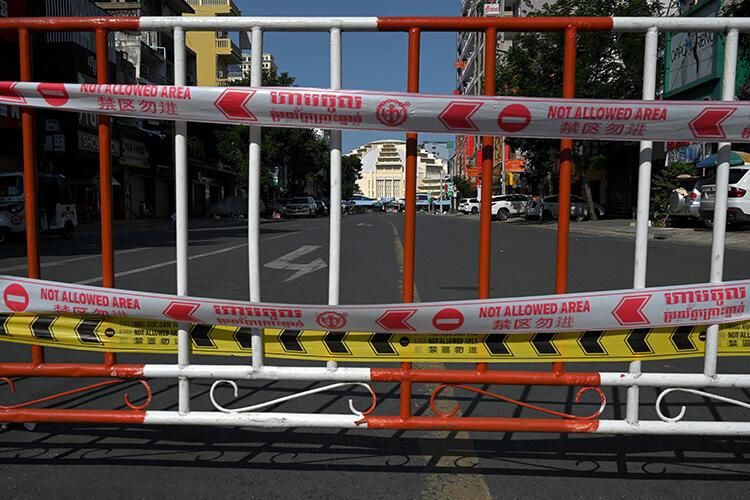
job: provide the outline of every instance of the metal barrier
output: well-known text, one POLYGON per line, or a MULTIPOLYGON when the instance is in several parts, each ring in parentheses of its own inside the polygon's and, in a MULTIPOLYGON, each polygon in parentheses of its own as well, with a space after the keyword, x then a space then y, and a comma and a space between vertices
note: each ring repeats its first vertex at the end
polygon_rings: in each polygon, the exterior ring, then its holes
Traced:
MULTIPOLYGON (((416 369, 406 361, 398 368, 340 367, 332 360, 324 367, 286 367, 265 365, 263 331, 251 331, 252 365, 200 365, 191 363, 191 344, 187 324, 181 323, 178 330, 177 364, 118 365, 115 354, 107 353, 102 364, 46 363, 42 346, 33 346, 31 363, 0 363, 0 378, 12 386, 11 377, 93 377, 114 378, 80 390, 116 384, 129 379, 139 380, 149 392, 145 405, 135 407, 125 396, 129 410, 32 409, 27 407, 75 392, 69 392, 13 406, 0 407, 0 422, 73 422, 218 425, 272 427, 311 427, 616 433, 627 434, 750 434, 750 422, 683 421, 685 407, 674 419, 664 415, 658 405, 672 391, 685 391, 748 408, 749 404, 698 390, 704 388, 750 388, 750 375, 730 375, 717 373, 718 324, 707 330, 703 374, 642 373, 640 361, 632 361, 627 372, 568 372, 560 361, 549 371, 490 370, 484 361, 471 370, 416 369), (581 386, 577 399, 586 391, 597 392, 601 405, 592 415, 580 416, 553 411, 476 388, 475 384, 581 386), (296 380, 330 382, 332 384, 246 408, 223 408, 213 397, 214 388, 224 383, 238 388, 232 380, 296 380), (323 414, 260 412, 266 406, 343 386, 365 386, 372 396, 371 406, 362 412, 350 404, 351 414, 323 414), (544 418, 456 417, 458 407, 445 414, 435 407, 435 399, 448 386, 517 404, 546 414, 544 418), (178 378, 178 411, 153 411, 144 409, 151 400, 146 378, 178 378), (369 382, 386 382, 400 384, 400 414, 375 415, 376 395, 369 382), (599 420, 606 403, 602 386, 627 387, 627 414, 625 420, 599 420), (191 380, 215 379, 209 396, 217 411, 190 411, 191 380), (413 384, 440 384, 430 397, 435 416, 414 416, 412 405, 413 384), (639 389, 643 387, 664 388, 657 400, 658 421, 639 420, 639 389)), ((107 83, 107 34, 112 31, 173 30, 175 85, 185 85, 185 31, 249 31, 252 46, 251 85, 260 87, 263 33, 269 31, 321 31, 330 33, 330 89, 341 89, 341 31, 399 31, 408 33, 408 92, 419 93, 420 33, 427 31, 483 31, 488 46, 493 46, 498 32, 556 31, 564 33, 564 98, 574 98, 577 33, 589 31, 639 32, 645 34, 643 100, 654 100, 659 32, 680 31, 721 32, 726 33, 722 100, 733 100, 739 31, 750 32, 750 19, 738 18, 343 18, 164 17, 131 18, 110 17, 104 18, 13 18, 0 20, 0 29, 18 31, 21 63, 21 80, 31 81, 31 31, 94 31, 96 35, 97 83, 107 83)), ((186 123, 178 121, 175 134, 177 295, 188 295, 187 247, 188 241, 186 123)), ((33 110, 22 108, 22 122, 29 278, 41 278, 39 262, 33 110)), ((103 286, 114 287, 114 268, 110 142, 110 117, 100 115, 99 122, 103 286)), ((250 301, 261 301, 259 252, 259 191, 261 127, 250 125, 248 237, 250 301)), ((414 300, 417 133, 407 133, 406 182, 402 299, 406 304, 414 300)), ((331 132, 329 305, 339 304, 341 196, 341 131, 331 132)), ((555 293, 567 292, 572 139, 563 139, 560 144, 559 227, 557 238, 555 293)), ((642 140, 640 150, 634 288, 646 287, 647 239, 652 141, 642 140)), ((722 283, 730 143, 720 142, 710 281, 722 283)), ((478 288, 478 298, 490 297, 491 189, 482 191, 478 288)), ((493 138, 482 138, 482 185, 492 186, 493 138)), ((495 75, 495 52, 485 51, 485 74, 495 75)), ((495 78, 485 78, 485 95, 495 95, 495 78)))

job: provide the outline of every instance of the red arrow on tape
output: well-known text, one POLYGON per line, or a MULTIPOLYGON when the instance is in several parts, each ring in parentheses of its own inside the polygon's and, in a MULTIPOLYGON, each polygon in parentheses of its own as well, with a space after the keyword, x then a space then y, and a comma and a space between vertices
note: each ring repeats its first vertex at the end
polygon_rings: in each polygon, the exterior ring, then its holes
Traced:
POLYGON ((624 297, 613 310, 612 313, 616 320, 622 325, 643 325, 651 323, 643 313, 642 310, 650 299, 652 295, 638 295, 632 296, 624 297))
POLYGON ((18 104, 22 104, 26 103, 26 99, 20 94, 20 92, 14 89, 18 82, 0 82, 0 102, 7 103, 18 104))
POLYGON ((193 314, 197 311, 201 304, 185 302, 171 302, 165 309, 163 313, 165 316, 179 321, 200 322, 199 318, 194 318, 193 314))
POLYGON ((470 118, 476 111, 480 109, 483 103, 479 103, 470 101, 451 101, 441 113, 438 117, 448 130, 478 131, 478 129, 470 118))
POLYGON ((697 138, 725 138, 726 136, 721 124, 735 112, 737 108, 725 107, 707 107, 698 116, 689 122, 689 126, 693 135, 697 138))
POLYGON ((389 310, 382 314, 375 322, 384 329, 390 331, 415 331, 414 327, 405 321, 416 313, 416 309, 405 309, 401 310, 389 310))
POLYGON ((227 89, 215 100, 214 104, 228 119, 233 120, 249 121, 258 122, 257 118, 247 109, 246 105, 256 92, 253 90, 227 89))

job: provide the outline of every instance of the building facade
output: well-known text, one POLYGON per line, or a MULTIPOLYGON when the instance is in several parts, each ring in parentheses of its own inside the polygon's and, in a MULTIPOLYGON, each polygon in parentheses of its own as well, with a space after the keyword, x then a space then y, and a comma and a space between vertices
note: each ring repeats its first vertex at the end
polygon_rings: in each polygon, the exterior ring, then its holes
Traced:
MULTIPOLYGON (((457 56, 455 64, 456 74, 456 89, 454 93, 460 95, 483 95, 485 74, 484 64, 485 44, 484 32, 457 32, 457 56)), ((514 17, 524 16, 546 2, 542 0, 532 0, 530 3, 524 0, 462 0, 460 8, 461 17, 478 17, 491 16, 514 17)), ((456 139, 455 155, 453 161, 453 174, 468 178, 476 186, 482 162, 481 147, 481 136, 459 135, 456 139)), ((508 156, 502 139, 495 140, 494 174, 496 189, 502 189, 508 185, 510 179, 503 171, 504 162, 509 159, 521 157, 518 152, 511 152, 512 156, 508 156)), ((500 62, 513 43, 513 34, 499 32, 491 50, 495 51, 496 60, 500 62)))
POLYGON ((455 145, 454 141, 426 141, 419 144, 420 149, 422 149, 438 158, 447 162, 455 155, 455 145))
MULTIPOLYGON (((381 140, 371 142, 358 147, 349 153, 360 158, 362 165, 361 178, 357 182, 359 190, 365 196, 378 199, 383 198, 405 198, 405 179, 406 145, 405 141, 399 140, 381 140)), ((448 163, 420 147, 417 156, 417 193, 436 196, 440 194, 443 179, 448 175, 448 163)))
MULTIPOLYGON (((687 100, 721 100, 724 51, 724 38, 722 33, 667 33, 664 82, 664 99, 687 100)), ((715 145, 706 143, 668 142, 666 145, 668 162, 696 163, 715 151, 715 145)), ((726 1, 722 0, 683 0, 678 3, 676 15, 693 17, 716 16, 726 1)), ((746 85, 750 76, 750 61, 741 59, 742 51, 737 62, 737 70, 735 94, 746 85)), ((743 148, 742 144, 733 146, 743 148)))
MULTIPOLYGON (((237 82, 243 80, 250 80, 252 53, 247 50, 242 50, 242 60, 239 65, 230 67, 228 77, 230 82, 237 82)), ((270 53, 262 53, 262 72, 276 74, 278 71, 278 67, 275 62, 273 55, 270 53)))
MULTIPOLYGON (((242 53, 240 49, 230 37, 228 32, 220 31, 187 31, 186 36, 187 47, 197 54, 197 64, 196 73, 198 86, 227 86, 236 76, 235 68, 242 64, 242 53)), ((241 12, 232 0, 188 0, 188 4, 192 7, 194 13, 184 13, 183 16, 242 16, 241 12)))
MULTIPOLYGON (((124 197, 124 204, 120 214, 126 218, 142 217, 144 211, 153 216, 165 217, 173 213, 174 157, 172 148, 167 146, 173 143, 174 133, 174 122, 168 121, 117 118, 118 127, 119 155, 118 163, 122 172, 120 182, 124 197)), ((136 83, 144 85, 174 85, 174 39, 171 31, 138 32, 115 32, 114 37, 115 50, 123 53, 134 70, 133 78, 136 83)), ((154 0, 140 0, 124 2, 96 2, 97 6, 114 16, 176 16, 195 12, 185 0, 158 1, 154 0)), ((186 49, 186 84, 195 85, 196 55, 192 50, 186 49)))

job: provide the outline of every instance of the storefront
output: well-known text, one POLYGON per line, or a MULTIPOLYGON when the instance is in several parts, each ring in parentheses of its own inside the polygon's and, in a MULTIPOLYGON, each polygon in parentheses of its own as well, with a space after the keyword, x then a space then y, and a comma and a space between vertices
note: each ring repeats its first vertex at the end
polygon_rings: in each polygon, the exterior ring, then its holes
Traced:
POLYGON ((152 214, 153 206, 149 200, 153 200, 153 188, 148 149, 142 140, 133 136, 123 135, 121 139, 121 153, 119 164, 123 173, 124 183, 124 195, 125 199, 124 206, 125 218, 145 217, 152 214))

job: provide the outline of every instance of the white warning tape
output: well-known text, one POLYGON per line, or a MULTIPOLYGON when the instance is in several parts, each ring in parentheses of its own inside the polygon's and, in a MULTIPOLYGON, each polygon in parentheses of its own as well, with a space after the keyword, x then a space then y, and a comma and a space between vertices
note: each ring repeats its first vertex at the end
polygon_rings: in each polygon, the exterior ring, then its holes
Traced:
POLYGON ((0 82, 0 103, 43 108, 59 108, 72 111, 102 113, 116 116, 221 123, 240 123, 267 126, 358 130, 357 129, 494 135, 545 138, 551 137, 607 140, 694 140, 750 142, 750 102, 573 100, 569 99, 501 97, 451 96, 296 88, 192 87, 112 84, 73 84, 18 82, 0 82))
POLYGON ((439 303, 332 306, 259 303, 189 297, 94 287, 5 276, 0 276, 0 289, 3 297, 0 312, 47 314, 63 314, 169 320, 218 325, 296 330, 439 333, 500 333, 594 331, 633 328, 672 327, 732 322, 749 319, 748 294, 750 280, 709 284, 529 297, 518 299, 490 299, 439 303))

